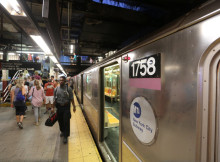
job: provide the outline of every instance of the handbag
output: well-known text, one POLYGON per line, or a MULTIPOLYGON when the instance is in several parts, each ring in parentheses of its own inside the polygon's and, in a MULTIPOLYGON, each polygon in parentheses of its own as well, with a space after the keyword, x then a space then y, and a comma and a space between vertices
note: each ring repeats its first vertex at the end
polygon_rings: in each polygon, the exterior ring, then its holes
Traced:
POLYGON ((54 114, 51 114, 47 120, 45 122, 45 126, 47 126, 52 127, 56 122, 58 120, 57 113, 52 113, 54 114))
POLYGON ((32 101, 32 96, 29 96, 28 99, 30 101, 32 101))
POLYGON ((27 98, 29 99, 27 100, 32 101, 32 99, 35 87, 34 89, 33 87, 33 90, 32 95, 27 98))

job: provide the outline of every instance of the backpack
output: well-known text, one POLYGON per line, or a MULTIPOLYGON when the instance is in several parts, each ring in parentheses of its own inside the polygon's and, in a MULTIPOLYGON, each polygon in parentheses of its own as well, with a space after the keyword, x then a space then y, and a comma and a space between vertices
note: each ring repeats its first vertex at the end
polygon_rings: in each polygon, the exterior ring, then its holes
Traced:
MULTIPOLYGON (((55 93, 54 98, 56 102, 57 96, 57 91, 59 87, 58 86, 55 90, 55 91, 54 95, 55 93)), ((69 92, 68 91, 69 89, 67 84, 66 87, 66 91, 63 92, 66 92, 68 97, 69 97, 69 92)))
POLYGON ((21 92, 23 91, 19 90, 16 97, 16 101, 24 101, 25 100, 25 96, 21 94, 23 93, 21 92))

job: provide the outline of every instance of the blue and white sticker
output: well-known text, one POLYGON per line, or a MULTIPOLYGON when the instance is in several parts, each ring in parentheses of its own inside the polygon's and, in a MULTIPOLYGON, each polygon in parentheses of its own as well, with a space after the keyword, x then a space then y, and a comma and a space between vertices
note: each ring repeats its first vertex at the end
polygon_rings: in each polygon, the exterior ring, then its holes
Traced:
POLYGON ((145 144, 148 144, 152 142, 155 136, 157 127, 156 125, 156 121, 154 113, 151 106, 147 100, 143 97, 136 97, 132 102, 130 108, 130 120, 132 128, 134 132, 134 133, 138 139, 140 141, 145 144))

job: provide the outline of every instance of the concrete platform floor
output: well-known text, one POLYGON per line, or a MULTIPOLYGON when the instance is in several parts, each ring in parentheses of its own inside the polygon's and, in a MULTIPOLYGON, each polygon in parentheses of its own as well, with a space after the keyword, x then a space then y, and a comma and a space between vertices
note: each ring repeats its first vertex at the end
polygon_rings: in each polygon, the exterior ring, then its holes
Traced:
POLYGON ((62 138, 60 137, 60 133, 58 123, 57 123, 52 127, 46 127, 44 124, 49 115, 50 114, 42 114, 46 111, 44 106, 41 110, 41 120, 38 126, 33 125, 34 121, 34 115, 31 106, 28 106, 28 112, 26 113, 27 117, 23 121, 24 129, 19 129, 16 123, 15 109, 8 107, 4 107, 0 106, 0 138, 1 136, 0 145, 0 162, 65 162, 71 161, 78 162, 97 162, 102 161, 99 154, 83 115, 81 110, 78 105, 76 113, 72 112, 71 125, 71 134, 68 140, 68 144, 63 144, 62 138))

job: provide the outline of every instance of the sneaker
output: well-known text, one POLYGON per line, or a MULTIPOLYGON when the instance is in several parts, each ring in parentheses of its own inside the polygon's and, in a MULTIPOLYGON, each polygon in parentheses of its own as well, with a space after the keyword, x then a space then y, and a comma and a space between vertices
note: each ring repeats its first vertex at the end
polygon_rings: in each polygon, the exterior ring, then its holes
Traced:
POLYGON ((63 137, 64 135, 62 131, 60 134, 60 137, 63 137))
POLYGON ((67 137, 64 137, 63 139, 63 143, 66 144, 68 140, 67 141, 67 137))
POLYGON ((26 116, 28 115, 24 115, 24 118, 28 117, 26 116))
POLYGON ((18 125, 20 129, 23 129, 23 126, 21 122, 19 122, 18 125))
POLYGON ((36 126, 39 126, 39 123, 38 122, 34 122, 35 127, 36 126))

